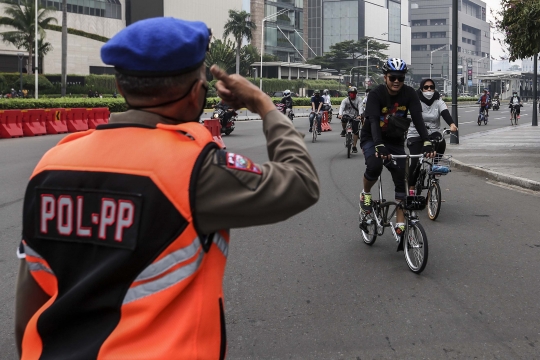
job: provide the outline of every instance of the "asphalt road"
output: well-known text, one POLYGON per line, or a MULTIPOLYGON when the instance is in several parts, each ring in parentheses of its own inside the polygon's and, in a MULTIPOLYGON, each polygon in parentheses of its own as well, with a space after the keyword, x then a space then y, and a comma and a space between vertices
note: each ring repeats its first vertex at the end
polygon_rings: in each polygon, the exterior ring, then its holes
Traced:
MULTIPOLYGON (((362 154, 355 154, 348 160, 336 124, 332 123, 334 131, 323 133, 313 145, 306 136, 307 146, 317 166, 322 188, 320 201, 310 209, 284 222, 275 225, 233 230, 224 285, 230 359, 532 359, 540 357, 540 261, 540 232, 537 225, 539 195, 508 188, 459 171, 454 171, 441 180, 444 201, 438 221, 432 222, 423 213, 421 219, 429 239, 429 262, 421 276, 409 272, 402 252, 398 252, 389 234, 382 235, 371 248, 362 243, 358 226, 358 200, 364 168, 362 154)), ((27 180, 41 155, 63 136, 0 140, 0 180, 3 186, 0 199, 0 359, 15 359, 12 327, 14 290, 18 261, 15 254, 21 231, 21 205, 27 180)), ((224 139, 229 150, 243 154, 260 163, 267 160, 261 121, 238 122, 236 131, 224 139)), ((506 125, 493 114, 487 127, 465 122, 475 119, 476 107, 469 113, 460 108, 460 129, 461 135, 506 125)), ((383 175, 385 193, 391 198, 392 187, 389 174, 385 171, 383 175)), ((294 126, 307 134, 307 118, 297 118, 294 126)))

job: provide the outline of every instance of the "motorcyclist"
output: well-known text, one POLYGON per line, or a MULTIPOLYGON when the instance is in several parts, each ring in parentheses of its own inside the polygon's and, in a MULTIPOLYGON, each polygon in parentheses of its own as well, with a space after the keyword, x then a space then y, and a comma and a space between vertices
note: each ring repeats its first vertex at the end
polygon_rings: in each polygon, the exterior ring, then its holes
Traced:
POLYGON ((311 99, 311 107, 312 111, 309 117, 309 122, 310 126, 308 131, 312 133, 313 121, 316 115, 317 116, 318 122, 318 130, 317 128, 318 135, 321 135, 322 131, 320 115, 320 112, 323 104, 323 100, 321 96, 320 95, 320 90, 315 90, 314 93, 313 97, 311 99))
POLYGON ((285 105, 286 111, 285 115, 289 116, 289 113, 292 111, 293 107, 293 101, 291 95, 291 91, 287 89, 283 93, 284 97, 282 99, 280 103, 285 105))
POLYGON ((485 88, 483 91, 483 95, 480 96, 477 102, 481 104, 479 111, 479 114, 482 113, 482 109, 485 109, 485 113, 486 119, 489 115, 488 110, 489 112, 489 106, 491 101, 490 97, 488 93, 488 89, 485 88))
POLYGON ((214 107, 217 109, 221 109, 224 111, 224 115, 222 116, 220 120, 222 128, 223 129, 225 129, 229 120, 230 119, 231 119, 234 114, 234 108, 230 107, 230 106, 223 102, 223 100, 220 100, 218 104, 214 107))
MULTIPOLYGON (((510 98, 509 105, 510 110, 514 105, 516 108, 516 113, 517 119, 520 119, 520 110, 522 103, 520 98, 518 95, 516 89, 515 91, 514 89, 512 98, 510 98)), ((510 113, 510 120, 512 120, 512 116, 510 113)))
POLYGON ((325 111, 329 111, 331 108, 331 98, 329 94, 329 90, 328 89, 324 89, 326 90, 323 90, 323 97, 322 95, 323 101, 323 105, 322 110, 325 111))
POLYGON ((342 122, 342 129, 341 136, 344 137, 345 135, 347 121, 347 117, 352 118, 353 140, 352 152, 357 154, 357 144, 359 136, 359 132, 360 116, 363 112, 364 108, 363 109, 361 97, 357 96, 357 87, 349 87, 347 94, 348 96, 342 102, 339 110, 338 117, 342 122))

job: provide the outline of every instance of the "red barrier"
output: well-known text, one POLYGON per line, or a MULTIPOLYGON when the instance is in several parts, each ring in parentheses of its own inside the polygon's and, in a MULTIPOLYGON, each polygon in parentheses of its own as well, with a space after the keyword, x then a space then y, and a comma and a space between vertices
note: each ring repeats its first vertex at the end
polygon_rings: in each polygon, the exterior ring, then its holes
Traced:
POLYGON ((110 112, 108 108, 92 108, 90 109, 85 109, 87 110, 88 118, 88 127, 91 129, 95 129, 98 125, 102 124, 106 124, 109 122, 110 112))
POLYGON ((59 108, 54 109, 44 109, 45 115, 45 119, 46 119, 45 123, 47 134, 56 134, 67 133, 68 131, 65 112, 65 109, 59 108))
POLYGON ((323 132, 328 131, 332 131, 332 130, 328 122, 328 111, 324 111, 322 112, 321 123, 321 128, 323 132))
POLYGON ((213 137, 214 141, 220 145, 223 149, 227 149, 222 139, 221 134, 221 125, 220 120, 216 120, 212 119, 210 120, 204 120, 204 126, 209 130, 213 137))
POLYGON ((0 109, 0 137, 5 138, 23 137, 22 122, 22 114, 21 110, 9 110, 1 111, 0 109))
POLYGON ((21 110, 22 116, 22 124, 23 132, 24 136, 31 136, 46 135, 47 133, 45 123, 45 111, 42 109, 33 109, 29 110, 21 110))
POLYGON ((72 109, 65 109, 67 126, 69 132, 75 132, 88 130, 88 120, 87 109, 83 108, 74 108, 72 109))

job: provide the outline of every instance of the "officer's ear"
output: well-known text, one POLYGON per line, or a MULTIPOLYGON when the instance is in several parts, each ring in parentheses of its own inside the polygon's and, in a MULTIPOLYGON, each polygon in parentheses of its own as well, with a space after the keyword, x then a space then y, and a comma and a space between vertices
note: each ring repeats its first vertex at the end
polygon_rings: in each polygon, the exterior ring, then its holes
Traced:
POLYGON ((118 80, 116 77, 115 80, 116 87, 119 93, 122 97, 125 97, 124 93, 118 82, 118 80))

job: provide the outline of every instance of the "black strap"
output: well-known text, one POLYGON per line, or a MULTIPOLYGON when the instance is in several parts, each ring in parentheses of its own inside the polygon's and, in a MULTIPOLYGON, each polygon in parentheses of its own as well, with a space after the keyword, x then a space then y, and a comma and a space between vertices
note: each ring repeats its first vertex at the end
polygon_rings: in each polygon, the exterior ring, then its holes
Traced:
POLYGON ((359 109, 352 104, 354 103, 352 103, 350 98, 349 97, 349 102, 352 108, 359 114, 359 109))

